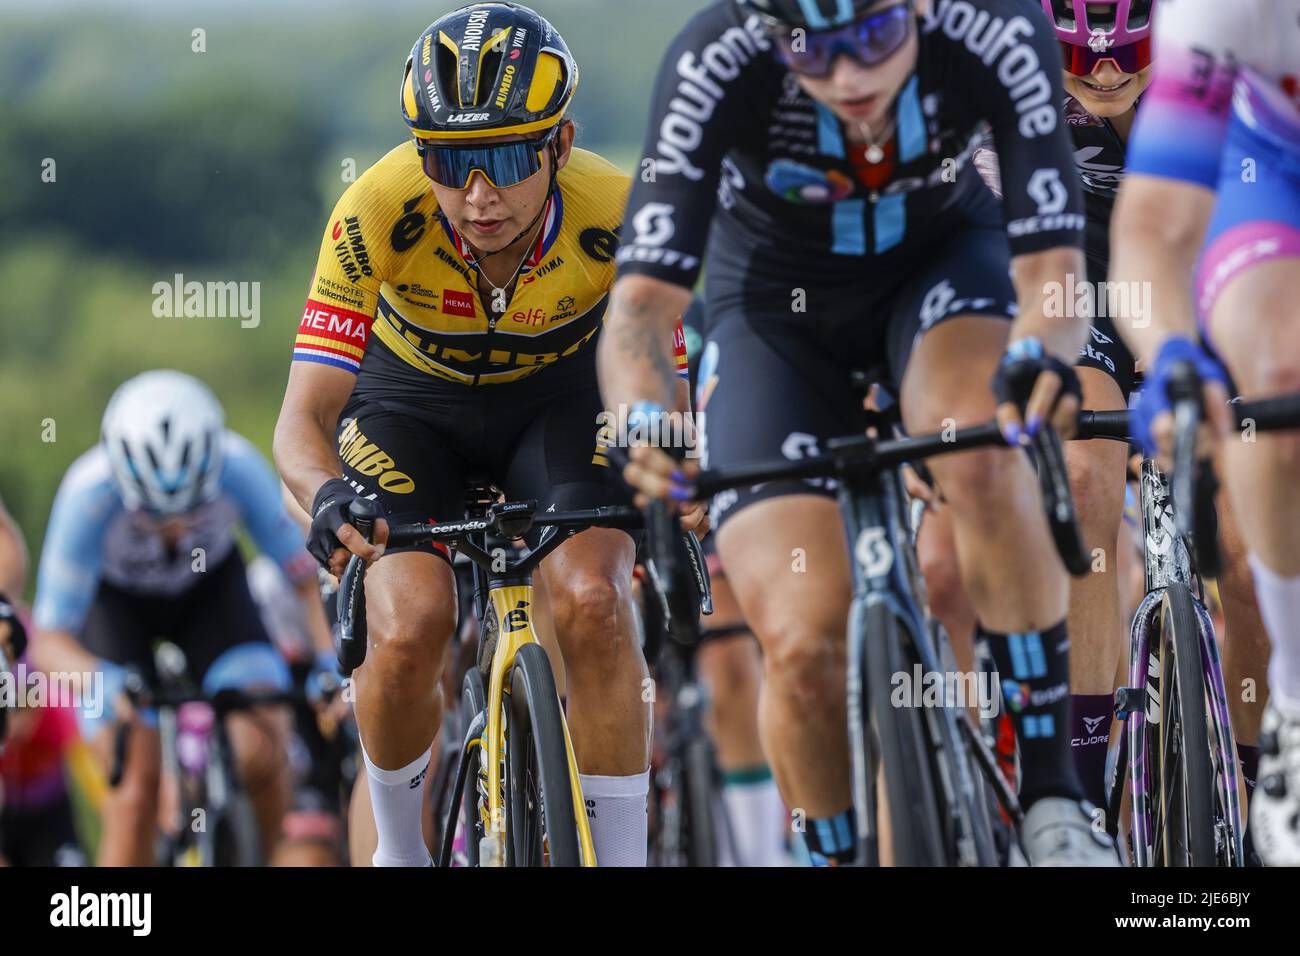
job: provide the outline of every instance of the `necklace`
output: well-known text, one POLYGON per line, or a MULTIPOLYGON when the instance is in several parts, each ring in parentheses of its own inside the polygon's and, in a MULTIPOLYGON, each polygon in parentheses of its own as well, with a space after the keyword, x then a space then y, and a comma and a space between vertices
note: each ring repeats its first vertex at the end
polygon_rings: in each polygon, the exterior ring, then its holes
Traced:
POLYGON ((542 224, 540 215, 535 225, 531 231, 532 235, 525 245, 523 254, 514 269, 509 273, 509 277, 502 286, 498 286, 487 274, 484 267, 485 259, 497 253, 489 253, 476 259, 475 264, 481 278, 491 287, 492 310, 499 314, 503 314, 507 307, 507 293, 506 289, 518 276, 520 271, 531 253, 536 236, 536 230, 540 228, 542 224))
MULTIPOLYGON (((873 165, 881 163, 885 157, 884 150, 872 134, 868 124, 864 123, 859 124, 860 132, 868 142, 864 155, 867 162, 873 165)), ((894 120, 891 118, 885 132, 880 139, 887 144, 894 127, 894 120)))

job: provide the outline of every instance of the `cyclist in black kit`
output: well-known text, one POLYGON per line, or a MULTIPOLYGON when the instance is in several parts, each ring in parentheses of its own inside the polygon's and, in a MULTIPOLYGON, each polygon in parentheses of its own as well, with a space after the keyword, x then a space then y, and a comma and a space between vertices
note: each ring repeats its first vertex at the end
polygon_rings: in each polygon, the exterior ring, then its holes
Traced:
MULTIPOLYGON (((1012 444, 1050 422, 1068 432, 1080 391, 1072 363, 1086 333, 1087 316, 1044 314, 1048 289, 1083 271, 1084 208, 1061 115, 1060 53, 1039 6, 1031 0, 939 0, 922 12, 909 0, 719 0, 693 19, 674 42, 661 68, 642 170, 629 201, 614 298, 598 358, 606 407, 631 404, 633 416, 652 417, 673 404, 672 358, 655 341, 683 309, 707 251, 708 341, 701 368, 706 466, 814 453, 825 439, 858 431, 866 425, 849 371, 883 365, 909 430, 921 432, 986 420, 995 413, 1012 444), (969 162, 981 134, 990 127, 1008 189, 999 203, 969 162)), ((831 488, 823 482, 773 482, 713 501, 719 550, 746 617, 763 646, 767 682, 760 717, 765 743, 786 802, 808 816, 806 835, 815 862, 846 862, 853 853, 845 710, 844 630, 850 594, 847 551, 831 488)), ((931 470, 952 508, 962 575, 993 648, 1021 743, 1027 850, 1034 865, 1115 865, 1115 849, 1090 826, 1090 812, 1069 755, 1067 576, 1055 556, 1028 459, 1000 448, 935 459, 931 470)), ((691 465, 678 466, 659 449, 634 448, 626 477, 648 495, 689 498, 691 465)))

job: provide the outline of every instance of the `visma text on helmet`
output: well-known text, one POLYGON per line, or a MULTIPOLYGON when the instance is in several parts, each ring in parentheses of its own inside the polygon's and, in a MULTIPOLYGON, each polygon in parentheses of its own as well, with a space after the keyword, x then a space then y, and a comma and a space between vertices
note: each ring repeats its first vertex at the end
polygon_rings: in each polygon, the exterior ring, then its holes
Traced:
POLYGON ((249 282, 185 281, 183 274, 176 273, 171 281, 161 281, 153 284, 152 291, 155 297, 152 309, 154 316, 160 318, 239 318, 242 328, 256 328, 260 323, 260 282, 254 281, 249 282))

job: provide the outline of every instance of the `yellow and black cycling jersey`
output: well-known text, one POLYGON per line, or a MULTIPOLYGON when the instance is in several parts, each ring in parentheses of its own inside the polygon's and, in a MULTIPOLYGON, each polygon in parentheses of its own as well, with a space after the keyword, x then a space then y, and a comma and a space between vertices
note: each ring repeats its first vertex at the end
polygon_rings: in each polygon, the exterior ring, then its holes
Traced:
MULTIPOLYGON (((391 150, 345 191, 328 222, 295 345, 294 360, 319 362, 361 373, 396 398, 450 383, 471 386, 516 382, 553 365, 592 366, 595 342, 615 276, 617 236, 630 184, 629 178, 597 154, 574 148, 543 214, 538 240, 525 262, 513 296, 499 314, 480 301, 474 257, 439 209, 412 142, 391 150)), ((675 342, 679 367, 686 365, 680 329, 675 342)))

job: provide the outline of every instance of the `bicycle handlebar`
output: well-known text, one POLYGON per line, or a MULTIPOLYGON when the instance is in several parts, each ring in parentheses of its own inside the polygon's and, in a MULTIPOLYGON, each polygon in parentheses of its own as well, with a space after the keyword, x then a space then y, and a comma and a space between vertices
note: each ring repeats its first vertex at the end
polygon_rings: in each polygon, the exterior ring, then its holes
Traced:
MULTIPOLYGON (((830 440, 825 453, 799 460, 774 460, 701 473, 694 482, 695 497, 703 500, 725 490, 770 481, 803 478, 834 477, 843 480, 874 474, 939 455, 987 447, 1005 446, 1005 441, 996 423, 987 423, 947 432, 882 440, 865 435, 830 440)), ((1030 446, 1038 466, 1041 492, 1053 539, 1067 569, 1076 576, 1087 572, 1091 564, 1077 526, 1060 439, 1050 427, 1042 428, 1030 446)))
MULTIPOLYGON (((259 706, 295 703, 301 696, 300 691, 260 690, 245 690, 237 688, 225 688, 211 694, 195 689, 169 689, 153 690, 148 687, 140 673, 132 671, 126 678, 124 692, 133 707, 166 707, 175 709, 186 703, 203 702, 211 706, 218 720, 233 712, 249 710, 259 706)), ((134 723, 120 721, 115 724, 112 759, 108 780, 110 788, 117 789, 125 773, 130 733, 134 723)))

